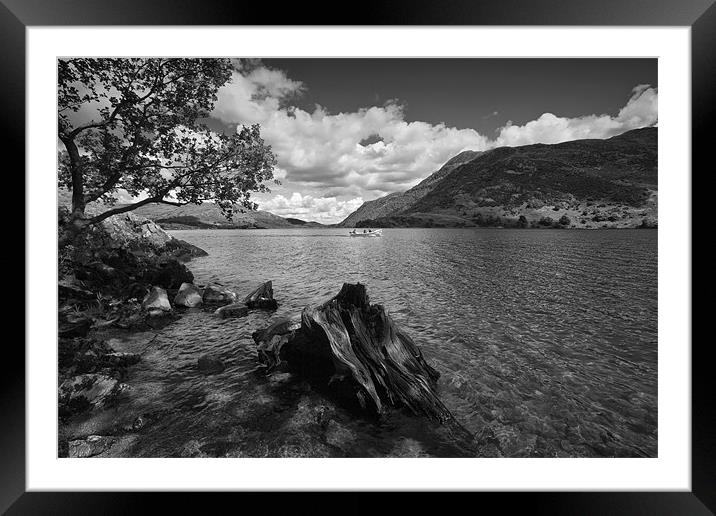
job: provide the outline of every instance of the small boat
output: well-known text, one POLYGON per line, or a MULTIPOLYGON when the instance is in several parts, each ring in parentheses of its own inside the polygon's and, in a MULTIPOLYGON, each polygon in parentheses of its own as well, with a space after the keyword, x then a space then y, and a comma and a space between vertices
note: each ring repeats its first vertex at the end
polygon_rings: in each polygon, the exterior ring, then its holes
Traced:
POLYGON ((360 232, 355 229, 353 231, 349 232, 349 236, 354 237, 382 237, 382 229, 364 231, 360 232))

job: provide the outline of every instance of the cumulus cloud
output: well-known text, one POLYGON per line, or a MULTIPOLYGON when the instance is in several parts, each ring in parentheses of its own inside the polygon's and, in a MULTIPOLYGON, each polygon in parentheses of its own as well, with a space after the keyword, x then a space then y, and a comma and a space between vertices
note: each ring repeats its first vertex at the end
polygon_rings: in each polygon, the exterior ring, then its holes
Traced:
POLYGON ((544 113, 537 119, 520 126, 509 123, 499 130, 499 134, 495 142, 495 146, 514 146, 538 143, 545 143, 549 144, 578 139, 594 138, 601 139, 610 137, 632 129, 655 125, 658 119, 658 90, 648 85, 638 85, 632 91, 631 95, 626 104, 615 117, 608 115, 593 115, 571 118, 557 116, 551 113, 544 113))
POLYGON ((331 223, 343 219, 358 208, 364 201, 360 197, 342 201, 334 197, 314 197, 310 195, 303 195, 299 192, 295 192, 289 197, 280 194, 275 196, 267 202, 262 203, 261 208, 277 215, 321 222, 331 223))
POLYGON ((246 75, 236 71, 231 82, 220 90, 212 116, 227 124, 261 124, 263 137, 272 147, 278 158, 279 167, 285 171, 286 182, 312 187, 332 188, 359 187, 367 198, 374 198, 388 192, 409 188, 440 166, 452 156, 466 149, 484 149, 488 147, 488 139, 471 129, 458 129, 421 122, 405 122, 403 108, 393 100, 381 106, 368 107, 352 112, 332 114, 319 105, 311 112, 286 104, 286 100, 303 89, 303 85, 286 77, 283 72, 260 67, 246 75))
POLYGON ((286 188, 284 192, 260 204, 260 208, 279 214, 336 223, 360 205, 363 199, 370 200, 392 192, 408 189, 439 168, 449 159, 463 150, 483 150, 506 145, 512 146, 536 143, 553 143, 584 138, 606 138, 628 130, 657 124, 658 90, 648 85, 638 85, 617 115, 595 114, 571 118, 545 113, 535 120, 519 125, 509 122, 499 129, 495 138, 490 138, 472 129, 461 129, 419 121, 406 122, 401 104, 396 100, 350 112, 330 113, 318 104, 311 112, 292 105, 291 100, 306 88, 301 82, 288 77, 283 71, 271 69, 256 61, 247 66, 239 66, 230 83, 220 89, 212 116, 227 124, 261 124, 262 136, 272 147, 278 159, 277 175, 286 188), (322 193, 313 196, 305 192, 322 193))

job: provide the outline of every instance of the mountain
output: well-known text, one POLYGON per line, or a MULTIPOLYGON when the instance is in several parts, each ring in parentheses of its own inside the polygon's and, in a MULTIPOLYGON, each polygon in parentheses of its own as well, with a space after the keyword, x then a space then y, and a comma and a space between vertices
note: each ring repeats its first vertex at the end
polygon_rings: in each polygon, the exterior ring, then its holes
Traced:
MULTIPOLYGON (((180 207, 162 204, 151 204, 140 207, 130 213, 145 217, 157 223, 164 229, 198 229, 202 228, 217 229, 272 229, 306 227, 326 227, 320 223, 292 218, 284 218, 265 211, 246 211, 245 213, 235 212, 230 222, 226 219, 216 204, 207 202, 200 205, 192 204, 180 207)), ((69 191, 62 189, 58 189, 58 205, 68 207, 71 203, 71 195, 69 191)), ((88 212, 101 212, 108 208, 93 202, 92 205, 88 205, 88 212)))
POLYGON ((417 185, 406 192, 396 192, 372 201, 367 201, 339 224, 344 227, 356 227, 356 223, 363 220, 389 216, 395 213, 399 213, 407 209, 413 204, 429 193, 438 182, 460 165, 466 163, 479 156, 483 152, 471 151, 465 151, 448 160, 440 169, 429 176, 417 185))
POLYGON ((196 229, 203 228, 226 229, 272 229, 306 227, 324 227, 320 223, 280 217, 267 211, 258 210, 241 213, 237 211, 232 215, 232 221, 228 221, 222 213, 220 208, 214 203, 205 202, 200 205, 191 204, 179 207, 162 204, 151 204, 140 207, 134 212, 157 222, 163 229, 196 229))
POLYGON ((658 193, 657 153, 658 128, 644 128, 630 131, 608 139, 584 139, 550 145, 538 144, 515 147, 502 147, 480 153, 468 151, 458 154, 437 171, 408 191, 393 194, 365 203, 339 225, 346 227, 395 227, 412 226, 423 227, 444 226, 449 227, 480 226, 614 228, 633 227, 654 227, 657 223, 658 193))

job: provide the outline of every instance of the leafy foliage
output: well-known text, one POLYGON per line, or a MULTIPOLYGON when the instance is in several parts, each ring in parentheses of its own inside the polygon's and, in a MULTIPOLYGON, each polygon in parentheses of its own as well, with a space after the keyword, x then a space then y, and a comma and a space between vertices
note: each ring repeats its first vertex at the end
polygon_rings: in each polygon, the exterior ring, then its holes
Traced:
POLYGON ((217 90, 231 79, 232 65, 229 59, 167 59, 159 58, 125 59, 60 59, 58 66, 58 136, 66 148, 60 159, 59 186, 71 189, 73 194, 73 216, 83 218, 85 204, 98 200, 114 206, 120 189, 145 199, 134 204, 108 211, 91 218, 91 222, 153 202, 181 205, 209 200, 216 201, 226 217, 230 218, 235 205, 255 210, 250 193, 267 191, 266 181, 273 179, 274 155, 261 138, 259 126, 243 127, 234 134, 218 134, 198 121, 209 115, 217 98, 217 90))

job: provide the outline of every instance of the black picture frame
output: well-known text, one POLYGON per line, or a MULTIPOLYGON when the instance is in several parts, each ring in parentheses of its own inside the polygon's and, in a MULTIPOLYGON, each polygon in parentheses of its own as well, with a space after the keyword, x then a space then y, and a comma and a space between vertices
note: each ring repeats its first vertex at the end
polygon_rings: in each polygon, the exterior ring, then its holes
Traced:
MULTIPOLYGON (((498 25, 659 26, 691 26, 692 41, 692 163, 708 163, 712 141, 708 130, 713 122, 716 95, 716 0, 588 0, 394 1, 387 5, 372 0, 361 2, 340 18, 338 8, 298 2, 276 8, 275 4, 229 0, 119 0, 100 2, 96 0, 0 0, 0 103, 2 107, 2 146, 8 150, 25 148, 25 29, 29 26, 52 25, 498 25), (317 12, 333 15, 321 18, 317 12)), ((713 514, 716 510, 716 409, 709 398, 715 387, 708 354, 707 340, 692 346, 692 492, 490 493, 451 495, 450 505, 465 503, 473 507, 486 501, 499 503, 502 511, 526 504, 531 512, 557 514, 713 514), (460 500, 466 496, 478 499, 460 500)), ((0 449, 0 509, 10 514, 36 514, 53 513, 90 514, 130 513, 150 507, 148 498, 160 497, 162 505, 171 503, 185 512, 200 506, 204 514, 211 509, 205 496, 198 500, 187 493, 158 494, 140 493, 28 493, 25 488, 25 353, 14 340, 6 342, 3 367, 0 412, 4 419, 0 449)), ((333 504, 315 493, 297 493, 278 499, 288 506, 302 506, 319 512, 333 504)), ((362 512, 381 505, 380 493, 351 494, 342 503, 344 511, 362 512)), ((225 498, 239 495, 251 499, 254 494, 240 493, 212 498, 212 502, 235 504, 225 498)), ((411 497, 413 505, 423 506, 424 498, 419 492, 411 497)), ((24 170, 23 153, 14 170, 24 170)), ((25 277, 33 273, 25 267, 25 277)))

